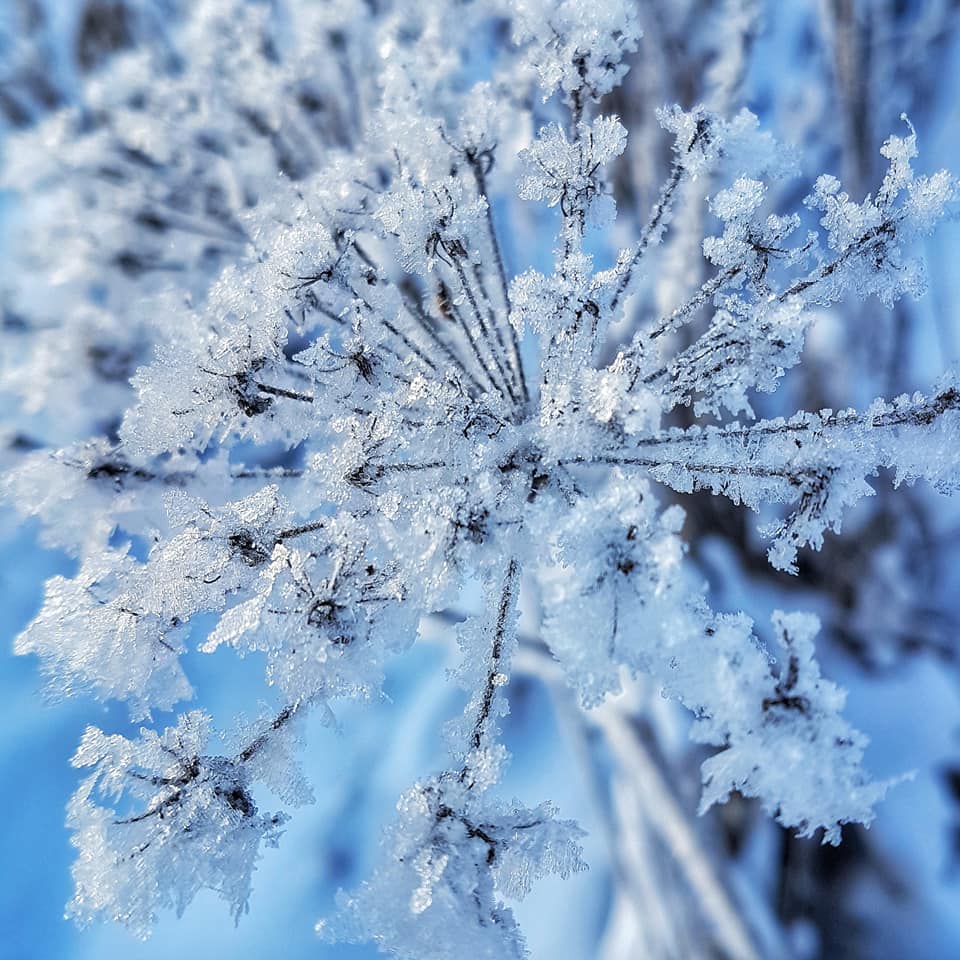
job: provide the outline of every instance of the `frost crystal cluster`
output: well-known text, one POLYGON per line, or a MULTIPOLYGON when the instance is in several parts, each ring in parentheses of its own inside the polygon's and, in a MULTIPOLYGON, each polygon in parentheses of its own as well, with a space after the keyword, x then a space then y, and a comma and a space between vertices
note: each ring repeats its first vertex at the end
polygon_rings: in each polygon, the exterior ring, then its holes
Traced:
POLYGON ((797 175, 794 161, 749 114, 664 106, 657 119, 672 145, 672 169, 652 209, 636 223, 617 219, 611 176, 630 133, 604 105, 642 41, 632 5, 624 0, 518 0, 514 3, 205 0, 96 72, 78 104, 11 138, 2 182, 17 195, 22 237, 4 270, 5 349, 0 384, 14 408, 4 424, 5 496, 25 515, 38 516, 47 542, 77 557, 76 575, 51 579, 42 610, 17 641, 18 652, 38 654, 52 692, 124 700, 137 721, 191 699, 191 683, 181 663, 197 617, 213 623, 200 648, 260 654, 277 706, 222 738, 201 710, 131 740, 88 728, 73 762, 90 772, 68 807, 78 853, 71 913, 83 921, 105 915, 146 936, 159 909, 183 909, 200 888, 214 889, 242 914, 261 845, 277 843, 287 814, 262 812, 252 790, 264 784, 287 806, 310 799, 296 772, 293 731, 309 710, 333 717, 342 700, 379 698, 388 659, 415 643, 423 617, 458 606, 467 590, 482 590, 483 610, 456 626, 466 707, 444 730, 449 760, 403 794, 373 873, 318 930, 328 940, 369 941, 402 958, 521 958, 527 951, 510 907, 541 875, 582 870, 580 829, 541 797, 507 803, 496 789, 508 756, 500 737, 518 640, 519 597, 535 584, 541 601, 540 635, 586 710, 620 691, 626 675, 644 673, 694 714, 693 736, 716 750, 703 766, 703 809, 737 792, 758 799, 784 826, 837 843, 843 823, 869 823, 884 790, 861 766, 866 739, 842 717, 844 692, 821 676, 814 654, 817 618, 783 611, 758 629, 743 613, 711 609, 704 584, 685 556, 683 494, 703 489, 762 513, 771 565, 794 572, 799 550, 818 547, 882 470, 950 492, 960 479, 960 383, 949 375, 923 392, 850 409, 757 420, 750 403, 798 363, 815 312, 843 300, 920 294, 924 276, 908 247, 942 218, 959 193, 949 173, 916 174, 917 137, 909 125, 883 145, 887 176, 861 201, 828 174, 816 179, 800 211, 771 211, 769 185, 797 175), (637 295, 685 202, 703 205, 705 281, 686 298, 652 314, 637 295), (549 230, 553 251, 526 243, 549 230))

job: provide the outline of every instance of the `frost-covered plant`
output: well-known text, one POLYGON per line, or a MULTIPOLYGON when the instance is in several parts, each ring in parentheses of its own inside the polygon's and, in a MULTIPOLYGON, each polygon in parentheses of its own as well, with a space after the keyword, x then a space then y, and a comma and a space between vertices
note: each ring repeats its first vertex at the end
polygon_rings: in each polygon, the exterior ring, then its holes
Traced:
POLYGON ((351 3, 270 5, 205 0, 172 38, 177 68, 147 83, 151 46, 114 60, 77 111, 56 115, 13 145, 7 179, 56 224, 67 210, 76 226, 60 249, 45 253, 57 291, 47 300, 17 275, 5 291, 23 347, 4 364, 3 386, 23 400, 10 422, 8 497, 81 563, 75 577, 50 581, 45 605, 16 646, 40 656, 54 692, 124 699, 138 721, 191 696, 180 658, 194 617, 218 618, 201 648, 260 652, 282 701, 275 716, 244 727, 222 755, 210 756, 210 718, 196 710, 135 742, 88 729, 74 763, 95 768, 69 807, 79 852, 72 912, 82 919, 104 914, 146 934, 156 910, 212 887, 243 912, 260 841, 276 842, 284 816, 260 814, 249 786, 263 780, 292 802, 307 797, 290 772, 289 722, 295 714, 380 695, 385 660, 415 642, 421 617, 456 605, 468 587, 482 586, 484 610, 457 627, 466 709, 446 727, 448 762, 405 793, 373 874, 319 930, 326 939, 371 940, 399 958, 524 957, 526 948, 509 907, 540 875, 581 870, 580 829, 546 802, 506 802, 495 794, 508 754, 501 741, 523 582, 540 586, 543 638, 586 710, 619 691, 625 675, 645 673, 695 715, 694 736, 717 750, 703 766, 703 810, 737 792, 757 799, 785 826, 838 843, 842 823, 867 823, 889 784, 873 782, 861 766, 866 738, 842 719, 843 691, 822 677, 813 655, 814 615, 776 612, 770 651, 744 614, 714 611, 685 556, 683 508, 667 499, 701 488, 768 514, 769 562, 793 572, 800 548, 819 545, 882 467, 949 492, 960 478, 960 383, 948 375, 930 391, 854 410, 801 412, 788 419, 754 419, 751 392, 770 392, 799 360, 814 309, 874 295, 886 304, 922 290, 922 272, 907 247, 934 227, 959 192, 949 173, 915 174, 916 133, 890 137, 881 149, 889 168, 875 195, 855 201, 832 175, 819 177, 806 201, 824 229, 799 236, 801 214, 769 211, 768 183, 794 174, 793 163, 748 114, 664 107, 658 119, 673 141, 673 168, 653 208, 622 248, 609 172, 627 146, 628 130, 597 105, 621 80, 641 34, 626 0, 503 3, 351 3), (719 181, 708 202, 717 226, 701 247, 712 272, 692 295, 660 315, 635 316, 626 342, 622 324, 690 185, 719 181), (553 262, 510 276, 503 247, 514 251, 532 219, 554 217, 553 262), (59 397, 44 388, 65 360, 79 365, 59 397), (492 59, 477 58, 474 37, 491 37, 492 59), (58 143, 40 168, 32 142, 58 143))

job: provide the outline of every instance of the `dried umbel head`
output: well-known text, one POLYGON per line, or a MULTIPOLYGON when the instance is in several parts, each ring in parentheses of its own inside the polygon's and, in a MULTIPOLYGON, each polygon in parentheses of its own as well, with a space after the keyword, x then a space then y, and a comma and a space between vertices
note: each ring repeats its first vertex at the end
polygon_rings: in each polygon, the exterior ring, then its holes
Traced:
MULTIPOLYGON (((203 615, 213 623, 200 649, 262 655, 267 685, 280 699, 272 719, 244 726, 232 745, 211 747, 210 719, 196 710, 134 740, 89 730, 75 762, 93 769, 69 808, 80 856, 74 914, 120 918, 145 934, 160 907, 183 908, 201 888, 214 888, 242 913, 260 844, 275 842, 284 816, 261 814, 260 784, 281 793, 291 781, 289 722, 308 705, 332 720, 340 700, 383 700, 384 665, 436 622, 454 623, 466 706, 444 729, 442 768, 404 794, 371 880, 346 896, 325 937, 372 941, 401 958, 524 957, 526 948, 507 902, 525 895, 535 877, 581 869, 580 830, 551 807, 496 799, 507 756, 501 729, 517 648, 550 668, 575 708, 598 706, 639 673, 693 714, 693 737, 715 749, 703 767, 703 809, 736 793, 757 799, 783 826, 836 843, 843 823, 869 823, 889 784, 873 782, 862 767, 865 738, 842 717, 843 692, 821 676, 813 656, 815 617, 775 613, 776 658, 746 614, 715 611, 683 539, 685 495, 702 489, 777 518, 765 528, 772 566, 787 571, 873 489, 867 481, 882 469, 950 491, 960 480, 960 387, 949 375, 927 392, 853 409, 755 420, 751 404, 800 362, 813 313, 869 294, 889 303, 922 287, 907 245, 930 230, 958 197, 951 175, 914 173, 915 132, 883 145, 887 171, 876 193, 857 203, 832 176, 815 181, 804 210, 778 209, 793 164, 748 112, 672 107, 660 112, 668 174, 649 209, 628 194, 618 220, 612 177, 630 158, 627 128, 604 97, 622 80, 640 36, 636 6, 623 0, 501 3, 205 0, 169 30, 179 69, 142 69, 156 53, 148 43, 111 63, 90 95, 88 127, 76 116, 51 120, 58 154, 24 181, 59 212, 53 223, 90 223, 67 238, 69 269, 52 269, 54 318, 18 274, 9 298, 23 315, 10 387, 23 403, 10 417, 19 431, 42 409, 49 422, 4 487, 80 560, 77 574, 51 580, 44 606, 17 645, 40 656, 57 690, 125 700, 138 720, 191 696, 180 656, 203 615), (50 329, 63 336, 83 374, 60 413, 50 329), (99 314, 80 323, 71 301, 89 299, 93 281, 99 314), (521 594, 529 590, 529 633, 519 634, 521 594), (680 263, 684 283, 655 284, 680 263)), ((12 151, 23 172, 31 136, 12 151)))

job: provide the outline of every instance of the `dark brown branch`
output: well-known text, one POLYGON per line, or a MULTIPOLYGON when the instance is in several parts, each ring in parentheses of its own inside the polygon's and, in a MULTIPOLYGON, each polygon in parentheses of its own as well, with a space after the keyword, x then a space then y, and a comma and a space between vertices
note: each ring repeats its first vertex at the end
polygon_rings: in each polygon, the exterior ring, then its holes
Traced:
MULTIPOLYGON (((517 560, 511 559, 508 566, 497 614, 491 653, 491 663, 483 690, 479 712, 475 721, 470 741, 471 748, 477 751, 482 745, 491 714, 500 673, 508 618, 516 603, 519 584, 519 564, 517 560)), ((461 781, 466 781, 468 774, 468 766, 464 766, 460 774, 461 781)))
MULTIPOLYGON (((719 439, 744 439, 811 432, 818 434, 825 430, 858 426, 873 428, 885 428, 901 426, 928 426, 947 411, 960 409, 960 391, 953 387, 949 387, 942 392, 916 406, 890 411, 871 417, 857 413, 838 413, 822 419, 815 425, 807 421, 797 423, 761 424, 754 426, 710 432, 702 431, 672 435, 650 436, 633 441, 634 447, 647 448, 686 443, 690 444, 710 442, 719 439)), ((590 462, 586 457, 575 461, 562 461, 582 463, 590 462)))
MULTIPOLYGON (((675 193, 684 179, 685 168, 679 157, 674 163, 669 177, 661 189, 660 194, 624 274, 616 288, 610 305, 611 313, 615 310, 630 284, 635 269, 645 254, 654 236, 661 226, 670 208, 675 193)), ((686 152, 691 153, 701 140, 707 136, 709 124, 705 117, 701 117, 697 124, 697 128, 686 152)))
POLYGON ((256 381, 253 383, 260 392, 280 397, 284 397, 302 402, 313 403, 315 398, 311 395, 297 392, 256 381))
MULTIPOLYGON (((515 406, 519 401, 513 389, 512 380, 505 371, 501 357, 497 351, 489 329, 471 286, 470 285, 459 256, 454 254, 452 260, 462 288, 479 326, 480 331, 500 378, 501 384, 496 384, 498 391, 507 399, 506 394, 515 406), (505 395, 501 386, 507 390, 505 395)), ((498 341, 503 344, 502 337, 498 341)))
POLYGON ((254 757, 269 741, 272 734, 279 730, 295 717, 302 708, 308 704, 309 699, 301 698, 283 708, 270 723, 267 729, 243 749, 237 756, 238 761, 245 763, 254 757))
POLYGON ((519 343, 516 331, 509 319, 512 308, 507 277, 498 236, 493 219, 491 205, 486 186, 486 176, 479 157, 468 154, 467 158, 475 177, 478 194, 485 200, 485 216, 505 306, 508 330, 510 335, 513 366, 518 377, 523 397, 525 403, 529 402, 530 397, 519 349, 519 343))

